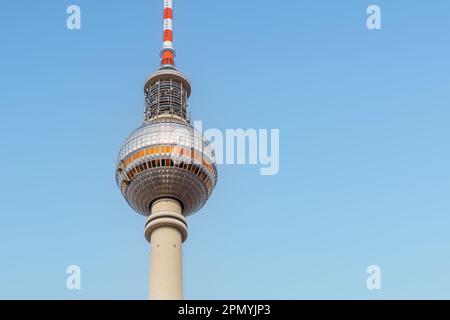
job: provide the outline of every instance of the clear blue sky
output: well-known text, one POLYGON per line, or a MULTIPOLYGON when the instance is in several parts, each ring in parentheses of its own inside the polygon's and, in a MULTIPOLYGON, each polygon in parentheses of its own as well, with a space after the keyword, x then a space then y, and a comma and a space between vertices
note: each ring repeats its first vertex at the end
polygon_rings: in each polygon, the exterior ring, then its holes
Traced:
MULTIPOLYGON (((281 133, 280 173, 274 177, 260 176, 257 166, 220 166, 220 181, 212 197, 202 211, 189 219, 190 236, 184 247, 185 297, 189 299, 248 298, 262 299, 343 298, 369 299, 392 298, 450 298, 450 104, 450 2, 446 0, 427 1, 318 1, 276 0, 175 1, 175 40, 178 67, 190 77, 193 84, 191 108, 193 118, 204 122, 205 128, 279 128, 281 133), (369 31, 366 27, 366 8, 373 3, 381 5, 383 30, 369 31), (366 287, 366 268, 374 263, 382 268, 382 291, 369 291, 366 287)), ((162 0, 117 1, 14 1, 2 2, 0 13, 0 128, 2 180, 0 187, 0 298, 113 299, 146 299, 149 246, 143 237, 144 219, 128 207, 114 182, 116 154, 128 134, 142 122, 144 78, 159 66, 162 0), (66 290, 66 266, 76 264, 82 268, 82 291, 66 290), (82 30, 66 30, 66 7, 74 2, 82 9, 82 30)))

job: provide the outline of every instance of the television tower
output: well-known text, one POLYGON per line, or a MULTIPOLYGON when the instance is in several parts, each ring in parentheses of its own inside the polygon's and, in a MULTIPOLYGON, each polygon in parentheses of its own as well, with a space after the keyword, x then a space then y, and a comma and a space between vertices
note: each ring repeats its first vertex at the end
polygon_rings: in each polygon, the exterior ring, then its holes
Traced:
POLYGON ((199 131, 192 127, 188 110, 188 99, 191 93, 191 84, 187 77, 175 68, 175 51, 173 45, 173 0, 164 0, 164 22, 163 43, 161 67, 148 78, 144 86, 145 108, 143 124, 130 135, 119 152, 116 173, 116 181, 124 197, 132 209, 147 217, 145 228, 145 237, 151 243, 149 299, 164 300, 179 300, 183 298, 182 279, 182 260, 181 247, 188 235, 188 226, 186 217, 199 211, 210 196, 217 182, 218 176, 212 147, 199 131))

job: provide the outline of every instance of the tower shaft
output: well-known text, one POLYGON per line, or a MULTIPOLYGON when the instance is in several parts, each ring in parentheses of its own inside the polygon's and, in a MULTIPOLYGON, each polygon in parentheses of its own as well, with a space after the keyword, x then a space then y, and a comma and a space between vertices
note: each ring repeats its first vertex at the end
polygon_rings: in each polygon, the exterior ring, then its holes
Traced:
POLYGON ((149 300, 179 300, 183 299, 182 273, 182 243, 186 240, 187 234, 187 224, 185 219, 182 215, 182 209, 179 201, 167 198, 158 200, 152 205, 152 212, 148 220, 146 227, 146 236, 151 244, 150 261, 149 300))

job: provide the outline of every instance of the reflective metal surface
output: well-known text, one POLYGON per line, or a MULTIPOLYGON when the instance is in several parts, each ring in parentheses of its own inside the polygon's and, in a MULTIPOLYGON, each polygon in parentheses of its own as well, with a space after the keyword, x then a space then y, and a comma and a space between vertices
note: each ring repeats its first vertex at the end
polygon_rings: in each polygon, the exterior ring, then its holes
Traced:
POLYGON ((214 159, 214 151, 203 137, 201 133, 186 123, 166 119, 145 125, 134 131, 126 141, 119 154, 116 175, 117 183, 130 206, 136 211, 146 216, 150 215, 150 209, 151 203, 159 198, 167 197, 177 199, 183 205, 183 212, 185 216, 195 213, 203 206, 211 194, 217 182, 217 171, 214 159))

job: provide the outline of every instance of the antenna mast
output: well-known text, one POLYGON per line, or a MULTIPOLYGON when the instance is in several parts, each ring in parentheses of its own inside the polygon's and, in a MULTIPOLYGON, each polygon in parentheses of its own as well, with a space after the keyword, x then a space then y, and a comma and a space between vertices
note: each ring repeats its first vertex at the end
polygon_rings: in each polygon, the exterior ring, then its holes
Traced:
POLYGON ((173 0, 164 0, 164 10, 163 17, 164 15, 163 26, 163 48, 161 52, 161 59, 162 57, 161 66, 174 66, 175 64, 174 60, 175 56, 175 51, 173 45, 173 0))

